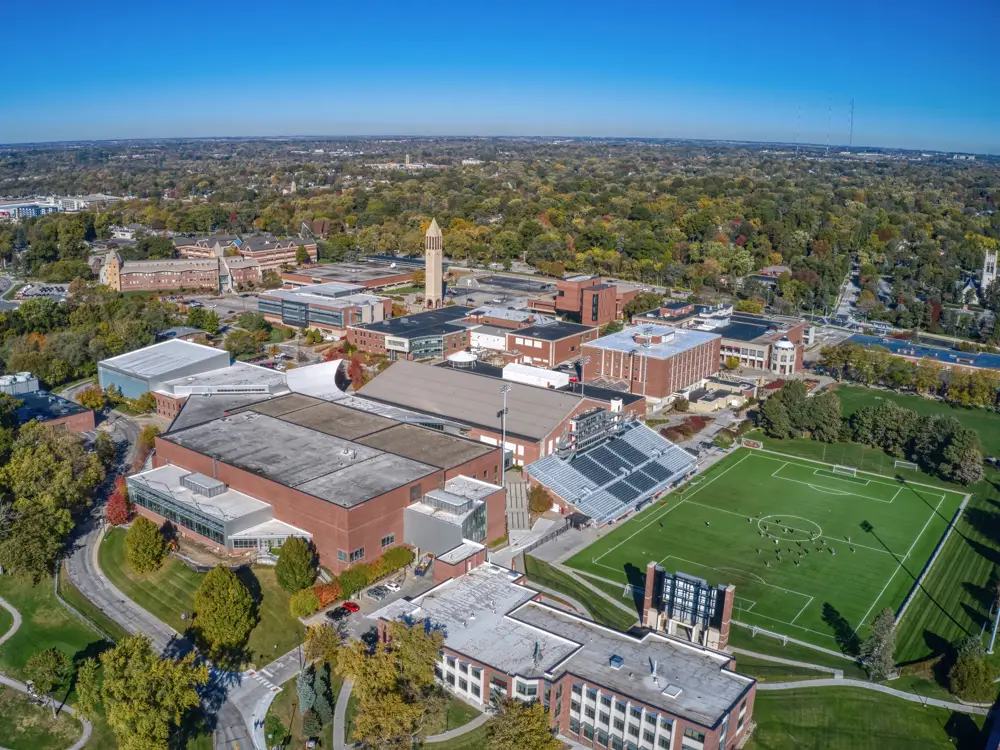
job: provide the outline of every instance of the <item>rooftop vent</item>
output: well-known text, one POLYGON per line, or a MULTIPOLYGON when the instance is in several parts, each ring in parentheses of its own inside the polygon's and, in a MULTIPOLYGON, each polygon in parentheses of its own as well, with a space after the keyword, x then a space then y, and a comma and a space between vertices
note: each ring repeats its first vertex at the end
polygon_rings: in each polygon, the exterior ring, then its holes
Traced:
POLYGON ((667 684, 669 685, 662 691, 662 695, 672 699, 676 699, 682 692, 682 688, 671 684, 667 684))
POLYGON ((609 660, 610 667, 616 670, 620 669, 624 664, 624 660, 622 656, 616 655, 612 655, 609 660))

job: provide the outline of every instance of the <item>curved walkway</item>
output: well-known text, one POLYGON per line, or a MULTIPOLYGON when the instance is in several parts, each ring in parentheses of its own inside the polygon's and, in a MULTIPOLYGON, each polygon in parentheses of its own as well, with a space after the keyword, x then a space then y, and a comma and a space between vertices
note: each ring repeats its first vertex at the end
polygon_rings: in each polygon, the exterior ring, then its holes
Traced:
POLYGON ((486 713, 481 713, 469 722, 459 727, 440 734, 429 736, 424 740, 425 744, 444 742, 460 736, 476 729, 483 725, 492 717, 486 713))
MULTIPOLYGON (((90 739, 93 727, 91 723, 82 716, 78 715, 73 707, 64 704, 59 710, 63 710, 70 714, 75 716, 82 726, 82 737, 68 749, 70 750, 81 750, 90 739)), ((0 646, 16 633, 22 624, 22 619, 19 612, 5 600, 0 597, 0 606, 10 612, 13 617, 12 627, 0 637, 0 646)), ((28 695, 27 686, 23 683, 0 674, 0 684, 9 687, 28 695)))
POLYGON ((346 750, 349 746, 346 741, 346 711, 353 686, 353 681, 349 679, 345 679, 336 700, 333 733, 333 744, 334 750, 346 750))
POLYGON ((730 649, 734 654, 741 654, 747 656, 788 666, 792 666, 810 669, 822 672, 832 673, 835 679, 839 680, 843 679, 843 670, 814 664, 777 657, 734 647, 730 649))
POLYGON ((757 689, 763 691, 831 687, 854 687, 872 690, 895 696, 908 701, 969 714, 988 715, 989 707, 973 706, 921 696, 894 689, 881 684, 847 678, 842 679, 830 678, 821 679, 779 683, 758 683, 757 689))

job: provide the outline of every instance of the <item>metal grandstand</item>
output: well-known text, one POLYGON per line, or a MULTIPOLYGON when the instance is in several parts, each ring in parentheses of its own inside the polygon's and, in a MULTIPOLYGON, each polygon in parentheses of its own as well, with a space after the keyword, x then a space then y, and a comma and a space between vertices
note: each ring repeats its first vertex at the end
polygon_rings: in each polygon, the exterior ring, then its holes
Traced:
POLYGON ((531 477, 601 525, 613 521, 678 482, 695 469, 696 460, 690 453, 672 443, 641 423, 627 423, 617 435, 591 448, 573 453, 549 455, 527 466, 525 470, 531 477))

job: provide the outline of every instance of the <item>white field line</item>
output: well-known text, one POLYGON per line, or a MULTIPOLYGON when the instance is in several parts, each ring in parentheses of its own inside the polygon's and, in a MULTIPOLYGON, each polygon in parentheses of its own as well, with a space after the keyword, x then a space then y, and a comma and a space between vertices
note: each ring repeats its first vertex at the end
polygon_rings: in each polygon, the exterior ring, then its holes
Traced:
POLYGON ((804 485, 819 491, 825 491, 842 496, 853 496, 887 504, 891 504, 892 501, 866 495, 844 489, 816 485, 806 481, 787 477, 779 475, 780 471, 789 464, 785 463, 774 472, 771 476, 780 480, 787 481, 804 485))
POLYGON ((658 522, 665 515, 688 500, 689 497, 698 491, 740 464, 752 455, 749 451, 745 456, 722 471, 716 474, 704 482, 700 483, 692 489, 690 493, 686 493, 681 500, 650 520, 650 522, 640 528, 621 542, 607 550, 607 551, 592 561, 597 563, 605 556, 624 544, 643 531, 654 522, 658 522))
MULTIPOLYGON (((833 478, 837 478, 837 476, 834 472, 820 468, 816 468, 812 473, 816 476, 826 476, 833 475, 832 479, 833 478), (828 473, 825 475, 821 475, 820 472, 825 471, 828 473)), ((860 484, 860 486, 866 486, 872 482, 872 480, 862 479, 861 482, 853 482, 850 484, 860 484)), ((849 475, 841 475, 844 476, 851 476, 849 475)))
POLYGON ((905 561, 933 518, 937 515, 937 511, 944 498, 942 497, 934 511, 932 511, 928 519, 906 554, 898 564, 889 579, 864 616, 856 627, 855 632, 867 622, 868 617, 896 575, 902 567, 902 561, 905 561))
MULTIPOLYGON (((792 590, 776 585, 767 583, 766 581, 760 580, 756 583, 772 588, 797 596, 812 599, 813 597, 798 591, 792 590)), ((703 563, 699 563, 681 558, 675 555, 668 555, 660 561, 660 564, 669 559, 674 559, 687 564, 705 568, 712 570, 719 571, 719 569, 703 563)), ((758 578, 760 577, 754 574, 744 571, 744 575, 753 575, 758 578)), ((738 569, 730 568, 726 570, 733 571, 738 569)))
POLYGON ((793 625, 798 618, 804 611, 813 601, 815 597, 810 597, 808 603, 807 601, 796 615, 788 624, 793 625))

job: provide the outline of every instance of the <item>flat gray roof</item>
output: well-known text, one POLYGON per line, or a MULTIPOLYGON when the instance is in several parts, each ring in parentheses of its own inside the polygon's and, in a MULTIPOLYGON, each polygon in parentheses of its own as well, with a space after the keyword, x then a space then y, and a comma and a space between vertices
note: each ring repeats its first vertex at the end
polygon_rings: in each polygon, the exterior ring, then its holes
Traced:
MULTIPOLYGON (((347 508, 442 469, 450 469, 496 450, 487 444, 396 421, 388 417, 296 393, 292 393, 262 401, 237 403, 226 417, 218 413, 211 420, 184 419, 187 404, 164 439, 347 508)), ((212 404, 198 403, 198 409, 209 410, 212 404)))
POLYGON ((277 389, 284 386, 286 381, 285 374, 282 372, 238 361, 234 361, 230 366, 165 381, 164 385, 172 389, 181 388, 237 387, 251 385, 258 385, 265 386, 271 389, 277 389))
POLYGON ((178 369, 209 360, 225 358, 227 365, 230 358, 227 351, 200 344, 176 339, 153 345, 101 361, 98 366, 107 366, 138 378, 151 379, 166 375, 178 369))
POLYGON ((169 432, 161 438, 233 466, 348 509, 372 498, 436 472, 435 467, 329 435, 251 409, 202 424, 169 432))
POLYGON ((694 329, 685 329, 657 324, 644 324, 626 328, 621 331, 582 344, 587 347, 623 352, 631 352, 656 359, 667 359, 682 352, 722 337, 715 333, 711 333, 694 329), (633 339, 638 334, 664 337, 663 342, 644 347, 633 339))
POLYGON ((228 395, 193 395, 186 399, 177 415, 169 426, 169 430, 174 431, 211 421, 220 418, 228 412, 259 402, 270 397, 264 394, 256 393, 252 394, 228 395))
MULTIPOLYGON (((532 601, 538 593, 517 583, 521 574, 486 563, 459 577, 447 581, 410 601, 398 600, 374 612, 368 617, 392 621, 404 617, 418 622, 427 619, 444 630, 446 647, 504 672, 526 678, 557 678, 567 672, 596 687, 600 686, 708 727, 714 727, 754 684, 754 680, 725 669, 732 656, 652 632, 640 638, 604 627, 584 618, 532 601), (610 666, 611 656, 620 656, 625 664, 617 670, 610 666), (650 667, 654 661, 658 667, 655 681, 650 667)), ((454 550, 456 557, 465 553, 464 544, 454 550)))
MULTIPOLYGON (((359 393, 363 397, 389 404, 444 417, 462 423, 499 431, 501 426, 497 414, 503 407, 503 398, 500 391, 501 385, 496 379, 453 368, 437 367, 400 359, 363 387, 359 393)), ((578 395, 512 382, 505 382, 511 388, 507 398, 508 411, 506 428, 508 433, 533 440, 543 440, 563 421, 582 400, 578 395)))

